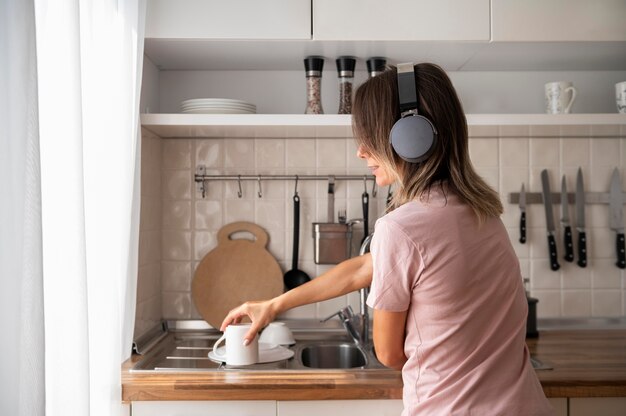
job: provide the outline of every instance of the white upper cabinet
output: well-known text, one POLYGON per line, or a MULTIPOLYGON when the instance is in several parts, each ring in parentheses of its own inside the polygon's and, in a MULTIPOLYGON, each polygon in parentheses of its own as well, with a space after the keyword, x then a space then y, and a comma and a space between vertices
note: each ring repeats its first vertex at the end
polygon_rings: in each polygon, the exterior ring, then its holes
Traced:
POLYGON ((147 6, 145 38, 168 39, 311 39, 311 5, 310 0, 191 0, 149 0, 147 6))
POLYGON ((626 1, 621 0, 492 0, 493 41, 626 41, 626 1))
POLYGON ((490 41, 490 0, 391 0, 384 1, 376 0, 313 0, 313 40, 365 40, 456 41, 490 41))

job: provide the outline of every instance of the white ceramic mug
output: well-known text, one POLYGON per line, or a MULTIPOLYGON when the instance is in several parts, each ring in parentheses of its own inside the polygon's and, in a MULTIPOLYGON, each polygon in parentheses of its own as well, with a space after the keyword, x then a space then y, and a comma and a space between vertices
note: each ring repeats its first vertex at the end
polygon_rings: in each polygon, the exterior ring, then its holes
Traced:
POLYGON ((576 97, 577 90, 576 89, 571 82, 561 81, 563 82, 553 82, 545 84, 544 88, 545 92, 545 96, 546 112, 549 114, 566 114, 570 112, 570 109, 576 97))
POLYGON ((258 336, 256 336, 250 344, 244 346, 244 337, 249 330, 251 325, 252 324, 232 324, 227 327, 223 335, 217 340, 213 346, 213 352, 216 357, 222 359, 226 364, 236 366, 249 365, 257 363, 259 359, 258 336), (225 348, 218 349, 219 345, 225 341, 225 348))
POLYGON ((615 84, 615 88, 616 104, 618 112, 623 114, 626 113, 626 81, 615 84))

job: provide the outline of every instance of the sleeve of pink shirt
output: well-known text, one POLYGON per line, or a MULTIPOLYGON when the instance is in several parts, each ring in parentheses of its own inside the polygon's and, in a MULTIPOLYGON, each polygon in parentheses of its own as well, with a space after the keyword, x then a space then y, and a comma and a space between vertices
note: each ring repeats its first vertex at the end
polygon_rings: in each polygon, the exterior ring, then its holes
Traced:
POLYGON ((373 263, 373 276, 367 303, 371 308, 395 312, 408 310, 412 297, 412 292, 419 280, 419 273, 423 267, 422 257, 415 245, 398 226, 391 222, 382 219, 377 222, 371 246, 371 251, 373 263))

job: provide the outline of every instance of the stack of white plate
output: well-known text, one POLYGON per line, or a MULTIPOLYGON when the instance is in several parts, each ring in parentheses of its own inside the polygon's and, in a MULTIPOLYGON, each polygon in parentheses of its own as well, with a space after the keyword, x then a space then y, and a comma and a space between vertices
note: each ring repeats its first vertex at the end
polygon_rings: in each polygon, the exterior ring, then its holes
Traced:
POLYGON ((190 99, 181 102, 181 113, 207 114, 252 114, 256 113, 256 106, 252 104, 239 100, 218 98, 204 98, 200 99, 190 99))

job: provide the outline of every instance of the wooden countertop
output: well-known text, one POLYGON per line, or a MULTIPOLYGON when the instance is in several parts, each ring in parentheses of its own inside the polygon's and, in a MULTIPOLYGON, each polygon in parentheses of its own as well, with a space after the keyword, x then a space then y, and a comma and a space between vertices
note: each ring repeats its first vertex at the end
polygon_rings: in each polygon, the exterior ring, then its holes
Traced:
MULTIPOLYGON (((124 402, 163 400, 318 400, 341 399, 400 399, 402 395, 402 383, 400 371, 384 370, 268 371, 231 371, 135 373, 128 371, 140 357, 134 356, 122 365, 122 398, 124 402)), ((527 340, 532 355, 546 364, 554 369, 536 371, 547 397, 603 397, 626 396, 626 330, 571 330, 567 331, 543 331, 538 339, 527 340)))

